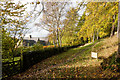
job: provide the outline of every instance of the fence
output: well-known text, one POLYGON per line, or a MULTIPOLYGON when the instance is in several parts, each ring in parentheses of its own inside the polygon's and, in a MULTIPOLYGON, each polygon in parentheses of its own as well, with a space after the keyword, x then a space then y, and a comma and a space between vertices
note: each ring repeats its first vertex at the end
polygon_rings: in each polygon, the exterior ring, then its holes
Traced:
POLYGON ((3 62, 2 65, 2 77, 5 78, 3 77, 8 77, 20 72, 21 70, 21 58, 20 60, 11 62, 3 62))

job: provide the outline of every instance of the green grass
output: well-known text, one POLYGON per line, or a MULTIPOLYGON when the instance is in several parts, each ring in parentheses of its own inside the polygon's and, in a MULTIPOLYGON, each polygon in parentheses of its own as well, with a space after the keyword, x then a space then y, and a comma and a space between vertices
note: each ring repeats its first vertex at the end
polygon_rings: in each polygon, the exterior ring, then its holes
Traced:
POLYGON ((91 53, 92 47, 95 43, 93 43, 89 45, 83 47, 75 48, 76 49, 75 54, 78 50, 79 51, 78 55, 75 57, 76 58, 71 61, 66 63, 65 65, 68 65, 73 64, 77 62, 82 62, 87 59, 90 59, 91 55, 90 57, 91 53))

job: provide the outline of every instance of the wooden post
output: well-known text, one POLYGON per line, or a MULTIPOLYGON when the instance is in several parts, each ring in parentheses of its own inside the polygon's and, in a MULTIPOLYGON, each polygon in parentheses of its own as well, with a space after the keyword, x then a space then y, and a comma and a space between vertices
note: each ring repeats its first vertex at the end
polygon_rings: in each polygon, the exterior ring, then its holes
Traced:
POLYGON ((20 73, 23 69, 23 52, 21 48, 21 52, 20 63, 20 73))

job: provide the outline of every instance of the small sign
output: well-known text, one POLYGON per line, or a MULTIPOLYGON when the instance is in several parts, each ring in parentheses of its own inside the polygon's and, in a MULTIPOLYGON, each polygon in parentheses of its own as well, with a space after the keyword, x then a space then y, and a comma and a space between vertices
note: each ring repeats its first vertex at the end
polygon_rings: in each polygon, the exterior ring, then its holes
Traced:
POLYGON ((99 58, 98 57, 97 53, 93 52, 91 52, 91 57, 95 58, 99 58))

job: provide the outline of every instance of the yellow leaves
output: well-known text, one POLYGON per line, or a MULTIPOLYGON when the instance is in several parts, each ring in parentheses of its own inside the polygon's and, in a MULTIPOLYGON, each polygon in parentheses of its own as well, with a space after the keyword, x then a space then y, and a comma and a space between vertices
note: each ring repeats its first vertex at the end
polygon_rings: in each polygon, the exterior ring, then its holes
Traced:
POLYGON ((60 30, 61 28, 60 27, 56 28, 60 30))
POLYGON ((37 3, 38 4, 40 4, 39 0, 37 3))
POLYGON ((30 3, 33 4, 34 4, 34 2, 30 3))
POLYGON ((84 77, 85 78, 87 78, 86 74, 84 77))
POLYGON ((70 7, 70 10, 72 10, 72 7, 70 7))
POLYGON ((104 74, 99 74, 100 77, 104 76, 102 75, 104 74))
POLYGON ((80 7, 75 8, 78 10, 79 8, 80 7))
POLYGON ((67 74, 67 69, 65 71, 67 74))
POLYGON ((51 72, 53 70, 50 69, 49 71, 51 72))
POLYGON ((10 31, 14 31, 14 29, 10 29, 10 31))
POLYGON ((78 76, 79 75, 75 75, 76 79, 78 76))
POLYGON ((96 75, 96 73, 93 73, 93 75, 96 75))
POLYGON ((53 78, 55 78, 55 72, 53 70, 53 78))

